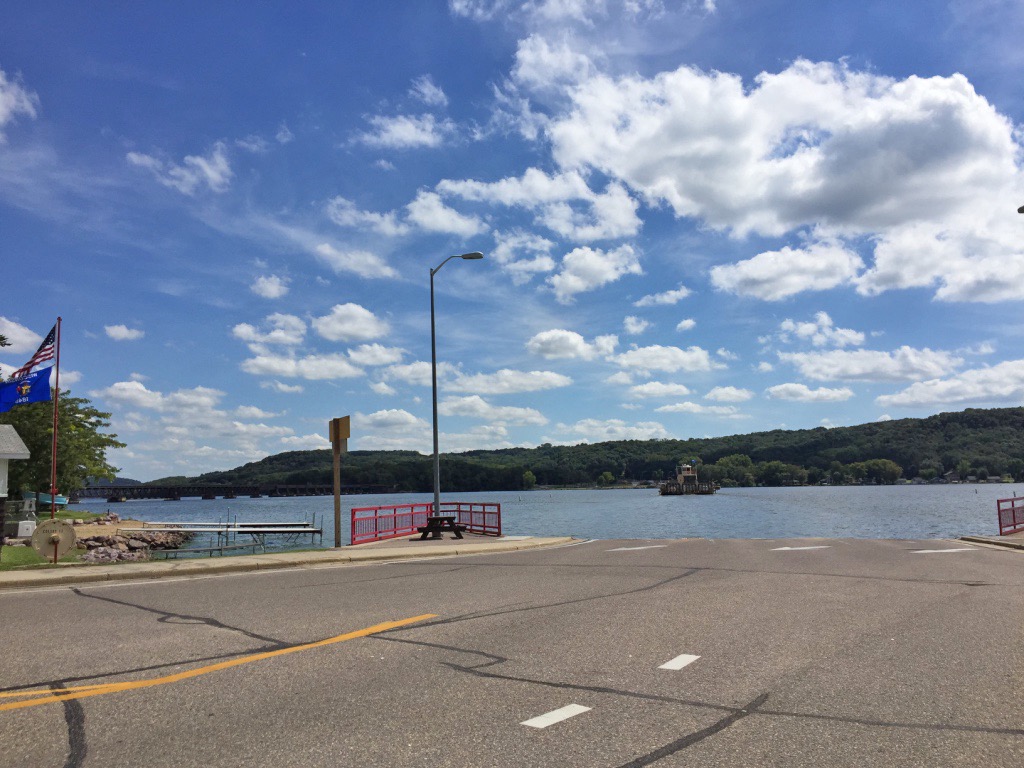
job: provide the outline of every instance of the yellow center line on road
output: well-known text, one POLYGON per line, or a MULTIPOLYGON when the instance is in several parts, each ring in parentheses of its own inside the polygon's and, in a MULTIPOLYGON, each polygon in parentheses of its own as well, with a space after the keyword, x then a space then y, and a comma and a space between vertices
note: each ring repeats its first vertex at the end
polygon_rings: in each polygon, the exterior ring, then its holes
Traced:
POLYGON ((11 702, 0 705, 0 712, 107 694, 140 689, 178 682, 229 668, 278 656, 316 648, 360 638, 434 618, 436 614, 426 614, 418 616, 374 625, 366 628, 318 641, 250 655, 161 677, 134 681, 84 686, 56 690, 52 689, 1 693, 0 698, 33 696, 37 698, 11 702))

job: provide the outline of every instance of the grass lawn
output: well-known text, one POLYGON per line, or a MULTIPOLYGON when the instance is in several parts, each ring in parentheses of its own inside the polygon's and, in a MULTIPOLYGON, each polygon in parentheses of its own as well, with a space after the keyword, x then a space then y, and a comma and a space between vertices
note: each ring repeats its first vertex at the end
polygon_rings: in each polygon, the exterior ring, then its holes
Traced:
MULTIPOLYGON (((55 519, 70 521, 76 519, 80 519, 89 522, 105 517, 105 514, 94 513, 83 510, 78 510, 58 509, 55 514, 55 519)), ((37 512, 37 518, 40 523, 46 520, 50 519, 50 511, 46 509, 37 512)))
MULTIPOLYGON (((0 550, 0 571, 12 570, 17 568, 34 567, 40 568, 55 567, 51 558, 45 559, 40 557, 32 547, 17 547, 3 546, 0 550)), ((104 517, 103 514, 93 513, 83 510, 56 510, 55 519, 60 520, 69 520, 80 519, 89 522, 104 517)), ((81 562, 82 550, 73 549, 57 562, 62 563, 74 563, 81 562)), ((51 519, 49 510, 42 510, 37 513, 38 523, 51 519)))
MULTIPOLYGON (((20 547, 2 546, 0 550, 0 571, 4 571, 25 568, 38 567, 36 568, 59 567, 53 565, 51 559, 44 559, 39 556, 32 547, 20 547)), ((59 560, 59 563, 74 563, 81 562, 82 550, 72 549, 69 553, 59 560)))

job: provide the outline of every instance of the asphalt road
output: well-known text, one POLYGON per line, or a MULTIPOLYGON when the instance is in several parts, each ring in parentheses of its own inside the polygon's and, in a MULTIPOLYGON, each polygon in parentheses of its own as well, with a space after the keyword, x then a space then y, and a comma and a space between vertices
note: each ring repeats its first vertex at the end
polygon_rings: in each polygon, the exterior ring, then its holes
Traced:
POLYGON ((0 594, 2 653, 0 657, 0 766, 975 766, 1024 766, 1024 554, 950 541, 798 540, 595 541, 547 550, 353 567, 324 567, 201 578, 39 589, 0 594), (61 699, 45 691, 68 690, 61 699))

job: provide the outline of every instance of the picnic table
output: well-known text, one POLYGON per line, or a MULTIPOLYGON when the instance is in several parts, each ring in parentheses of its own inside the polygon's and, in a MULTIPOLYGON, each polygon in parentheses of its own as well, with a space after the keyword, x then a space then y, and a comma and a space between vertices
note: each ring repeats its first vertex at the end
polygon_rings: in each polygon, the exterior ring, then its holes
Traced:
POLYGON ((427 525, 417 527, 417 531, 420 532, 420 540, 425 540, 429 537, 433 539, 438 539, 442 538, 443 531, 447 530, 452 531, 457 539, 464 538, 462 534, 468 526, 457 524, 455 515, 450 516, 440 515, 440 516, 427 516, 427 525))

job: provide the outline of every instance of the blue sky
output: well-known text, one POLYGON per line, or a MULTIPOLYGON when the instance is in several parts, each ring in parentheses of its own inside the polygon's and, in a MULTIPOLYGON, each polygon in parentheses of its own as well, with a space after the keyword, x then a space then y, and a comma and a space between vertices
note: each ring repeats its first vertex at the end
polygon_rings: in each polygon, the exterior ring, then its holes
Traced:
POLYGON ((706 0, 439 0, 419 3, 93 4, 38 2, 7 7, 0 28, 0 330, 14 345, 0 352, 4 375, 25 362, 58 315, 63 316, 62 383, 108 412, 125 448, 109 456, 125 476, 142 479, 228 468, 281 451, 325 447, 328 419, 353 415, 352 449, 431 449, 429 270, 453 254, 481 250, 484 261, 450 261, 436 277, 441 451, 624 439, 680 438, 864 423, 973 407, 1020 406, 1024 397, 1024 237, 1022 151, 1024 144, 1024 5, 1006 0, 903 3, 706 0))

